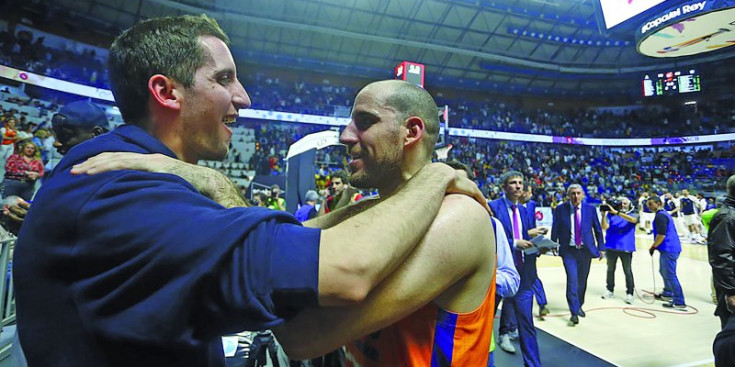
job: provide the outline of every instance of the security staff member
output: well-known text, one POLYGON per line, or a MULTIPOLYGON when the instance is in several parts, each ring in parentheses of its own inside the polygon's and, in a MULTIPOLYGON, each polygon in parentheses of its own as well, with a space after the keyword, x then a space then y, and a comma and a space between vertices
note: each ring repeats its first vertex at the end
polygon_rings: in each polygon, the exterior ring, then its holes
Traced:
POLYGON ((663 307, 683 310, 687 309, 682 289, 676 274, 676 266, 678 258, 681 252, 681 244, 675 226, 674 221, 670 214, 664 210, 662 203, 659 197, 650 197, 647 202, 647 205, 652 212, 655 212, 654 224, 653 229, 654 241, 648 252, 652 255, 656 249, 660 252, 660 272, 664 281, 664 289, 662 293, 656 295, 656 299, 664 299, 669 298, 672 300, 663 304, 663 307))
POLYGON ((607 289, 601 298, 605 299, 614 298, 614 282, 617 259, 619 258, 622 264, 626 282, 626 293, 625 302, 629 304, 633 303, 634 282, 631 265, 633 252, 636 250, 635 241, 635 228, 638 221, 638 216, 632 212, 632 208, 631 201, 625 197, 620 197, 618 200, 620 207, 618 211, 613 204, 603 202, 599 209, 603 212, 601 225, 602 229, 606 231, 605 243, 607 262, 607 277, 606 281, 607 289))

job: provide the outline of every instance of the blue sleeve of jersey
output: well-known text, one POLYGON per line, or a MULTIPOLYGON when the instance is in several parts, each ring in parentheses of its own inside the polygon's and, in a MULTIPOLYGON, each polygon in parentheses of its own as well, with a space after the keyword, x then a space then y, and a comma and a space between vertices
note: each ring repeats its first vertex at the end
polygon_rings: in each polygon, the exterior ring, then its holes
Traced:
POLYGON ((97 190, 81 208, 76 216, 77 231, 73 254, 76 272, 72 292, 87 326, 109 337, 126 340, 178 340, 184 343, 193 335, 220 335, 231 332, 272 328, 301 309, 318 305, 318 263, 320 230, 302 227, 291 214, 261 208, 225 208, 201 195, 191 185, 174 175, 120 171, 114 178, 97 190))

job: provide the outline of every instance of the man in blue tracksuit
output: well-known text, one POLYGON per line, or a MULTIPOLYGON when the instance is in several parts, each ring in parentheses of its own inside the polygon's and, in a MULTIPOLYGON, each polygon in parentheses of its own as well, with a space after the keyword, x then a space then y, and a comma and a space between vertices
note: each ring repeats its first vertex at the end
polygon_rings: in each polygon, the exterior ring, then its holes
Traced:
POLYGON ((655 296, 659 299, 669 298, 672 300, 663 304, 664 307, 676 309, 685 310, 686 306, 683 292, 676 273, 676 269, 677 261, 681 252, 681 245, 676 230, 674 221, 670 214, 663 209, 663 204, 659 197, 650 197, 646 204, 655 215, 653 229, 654 241, 649 250, 651 256, 656 249, 660 252, 660 273, 664 281, 664 288, 662 293, 655 296))
POLYGON ((529 240, 532 236, 536 236, 538 231, 535 227, 535 222, 529 222, 529 218, 526 208, 520 202, 523 191, 523 175, 517 171, 508 171, 501 176, 500 180, 504 192, 504 196, 489 203, 491 208, 504 227, 509 244, 512 244, 514 261, 520 275, 521 281, 519 288, 515 296, 503 299, 503 308, 501 314, 499 331, 501 343, 505 341, 512 327, 512 316, 509 311, 514 311, 518 326, 521 349, 525 366, 540 366, 540 356, 532 314, 533 302, 533 285, 536 279, 536 261, 538 254, 524 254, 523 249, 534 247, 529 240))

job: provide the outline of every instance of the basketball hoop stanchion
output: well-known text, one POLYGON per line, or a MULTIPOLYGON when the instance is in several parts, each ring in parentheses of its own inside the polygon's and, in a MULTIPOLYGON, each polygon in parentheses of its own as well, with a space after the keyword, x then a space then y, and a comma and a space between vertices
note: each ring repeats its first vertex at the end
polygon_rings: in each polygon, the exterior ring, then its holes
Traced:
POLYGON ((435 149, 435 151, 437 155, 437 159, 440 161, 446 161, 448 156, 449 151, 452 149, 453 145, 451 144, 447 144, 446 146, 439 148, 435 149))

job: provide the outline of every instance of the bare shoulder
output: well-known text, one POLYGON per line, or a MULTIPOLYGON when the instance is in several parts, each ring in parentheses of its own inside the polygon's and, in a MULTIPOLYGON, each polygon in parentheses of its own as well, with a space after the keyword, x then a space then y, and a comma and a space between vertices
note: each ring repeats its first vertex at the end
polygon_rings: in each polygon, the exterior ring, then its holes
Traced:
POLYGON ((447 216, 459 219, 470 219, 481 220, 490 223, 490 218, 487 212, 478 202, 466 195, 454 194, 444 196, 442 205, 440 209, 439 215, 443 216, 447 216))
POLYGON ((478 248, 486 249, 493 232, 491 219, 486 210, 478 203, 473 199, 464 195, 453 194, 445 196, 443 200, 442 206, 432 226, 434 230, 446 231, 446 233, 450 233, 453 238, 452 242, 459 247, 463 247, 472 253, 472 248, 478 248))
POLYGON ((434 299, 434 303, 441 308, 454 312, 471 312, 481 305, 485 299, 488 289, 491 285, 495 267, 495 240, 491 217, 482 206, 471 198, 463 195, 449 195, 444 198, 443 204, 430 232, 442 234, 432 238, 443 240, 441 244, 442 263, 446 263, 445 268, 442 272, 442 277, 447 278, 450 286, 434 299))

